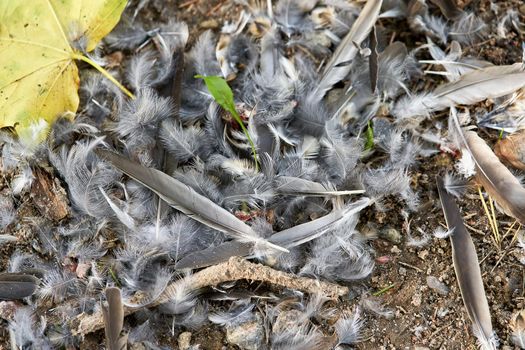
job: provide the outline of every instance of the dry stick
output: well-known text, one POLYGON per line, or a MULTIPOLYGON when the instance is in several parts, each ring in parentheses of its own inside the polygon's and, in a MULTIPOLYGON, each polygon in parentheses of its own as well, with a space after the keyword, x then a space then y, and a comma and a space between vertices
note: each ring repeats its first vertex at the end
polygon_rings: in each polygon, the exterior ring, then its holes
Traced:
MULTIPOLYGON (((169 285, 160 297, 154 302, 148 305, 148 307, 153 307, 164 303, 170 300, 170 296, 174 294, 178 289, 183 287, 195 290, 225 282, 245 279, 261 281, 288 288, 303 291, 311 294, 320 293, 331 299, 335 299, 348 293, 348 288, 335 284, 297 276, 287 273, 275 270, 267 266, 249 262, 242 258, 238 257, 232 257, 226 262, 213 266, 207 268, 196 273, 188 278, 177 281, 169 285)), ((70 325, 74 335, 85 335, 104 327, 104 320, 101 312, 97 312, 92 315, 81 314, 74 319, 70 325)), ((124 311, 126 316, 138 311, 141 308, 132 308, 126 307, 124 311)), ((141 302, 137 300, 133 301, 137 303, 141 302)))

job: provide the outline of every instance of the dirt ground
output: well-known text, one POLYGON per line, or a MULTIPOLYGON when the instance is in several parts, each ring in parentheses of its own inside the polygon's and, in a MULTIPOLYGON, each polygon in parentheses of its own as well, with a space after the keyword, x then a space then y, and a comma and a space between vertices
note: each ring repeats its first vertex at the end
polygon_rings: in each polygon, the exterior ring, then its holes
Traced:
MULTIPOLYGON (((418 167, 412 170, 413 188, 421 196, 420 212, 409 214, 409 226, 401 215, 401 208, 392 197, 387 205, 388 212, 369 210, 362 215, 358 226, 371 234, 384 232, 388 229, 397 230, 397 236, 377 239, 371 242, 378 263, 370 279, 359 283, 369 294, 369 300, 376 300, 386 309, 391 311, 388 317, 366 312, 365 340, 358 345, 359 349, 476 349, 468 317, 464 308, 453 268, 449 241, 432 238, 432 231, 446 224, 440 207, 435 184, 435 176, 453 165, 453 157, 447 154, 439 154, 433 157, 420 160, 418 167), (424 231, 430 237, 428 243, 418 248, 407 244, 408 230, 415 237, 420 237, 424 231), (445 287, 439 291, 428 286, 428 279, 441 281, 445 287)), ((475 186, 459 204, 477 250, 495 330, 504 349, 515 349, 510 340, 508 323, 513 313, 525 307, 525 270, 519 260, 522 254, 509 233, 498 248, 490 239, 491 230, 475 186)), ((190 29, 190 46, 200 32, 208 29, 218 31, 224 20, 235 18, 241 7, 229 0, 151 0, 139 15, 147 25, 176 18, 187 22, 190 29)), ((507 64, 521 61, 521 38, 515 33, 509 33, 507 40, 490 38, 466 50, 466 55, 487 60, 497 64, 507 64)), ((8 257, 16 250, 32 250, 35 245, 35 227, 30 221, 13 224, 10 233, 26 237, 25 241, 0 245, 0 270, 5 270, 8 257)), ((192 332, 192 343, 200 344, 202 349, 238 349, 227 343, 223 329, 218 326, 210 326, 192 332)), ((32 196, 24 196, 15 204, 19 217, 31 218, 41 216, 32 196)), ((423 39, 402 30, 395 35, 414 47, 421 44, 423 39)), ((0 327, 0 349, 9 349, 7 324, 1 320, 0 327)), ((470 1, 469 8, 481 14, 488 10, 489 0, 470 1)), ((100 340, 101 332, 87 338, 81 349, 95 349, 100 340)), ((513 222, 509 217, 498 214, 499 231, 504 233, 513 222)), ((388 20, 381 22, 390 34, 407 25, 388 20)), ((336 307, 352 307, 362 301, 362 297, 356 294, 336 307)), ((497 1, 506 8, 523 8, 523 2, 519 0, 497 1)), ((176 340, 165 333, 161 340, 164 345, 177 346, 176 340)), ((0 191, 7 187, 8 179, 4 173, 0 177, 0 191)), ((498 134, 484 135, 485 140, 496 140, 498 134)), ((525 22, 525 11, 519 15, 525 22)), ((415 82, 419 86, 425 82, 415 82)), ((247 288, 256 288, 248 284, 247 288)))

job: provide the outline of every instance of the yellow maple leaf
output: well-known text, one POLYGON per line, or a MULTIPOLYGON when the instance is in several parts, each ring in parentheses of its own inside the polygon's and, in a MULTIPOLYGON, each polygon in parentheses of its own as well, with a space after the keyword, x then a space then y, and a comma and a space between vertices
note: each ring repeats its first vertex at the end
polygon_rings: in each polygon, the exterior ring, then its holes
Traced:
POLYGON ((0 0, 0 127, 14 126, 19 135, 32 135, 34 144, 42 141, 46 134, 47 127, 35 129, 35 125, 42 125, 43 119, 49 125, 62 114, 69 112, 76 112, 79 102, 78 92, 79 80, 78 70, 74 60, 81 60, 89 63, 100 71, 131 97, 133 96, 102 68, 81 53, 80 47, 87 52, 92 51, 100 40, 111 31, 118 22, 128 0, 0 0))

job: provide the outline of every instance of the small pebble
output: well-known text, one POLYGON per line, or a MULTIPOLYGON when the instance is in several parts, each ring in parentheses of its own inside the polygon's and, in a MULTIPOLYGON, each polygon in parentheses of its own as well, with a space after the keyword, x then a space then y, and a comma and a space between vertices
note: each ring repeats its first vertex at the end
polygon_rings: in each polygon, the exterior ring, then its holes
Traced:
POLYGON ((390 251, 392 253, 397 254, 401 253, 401 251, 397 246, 393 246, 390 251))
POLYGON ((401 243, 402 239, 401 233, 397 230, 394 228, 386 228, 380 232, 380 237, 387 240, 392 243, 397 244, 401 243))
POLYGON ((429 251, 428 250, 424 250, 418 253, 418 257, 423 260, 425 260, 429 253, 429 251))
POLYGON ((413 295, 411 303, 413 306, 417 307, 421 306, 422 302, 422 294, 418 292, 417 293, 413 295))
POLYGON ((399 274, 402 276, 406 276, 407 272, 407 270, 405 268, 401 267, 399 269, 399 274))
POLYGON ((426 281, 429 288, 435 291, 439 294, 443 295, 447 295, 449 292, 449 288, 435 276, 427 276, 426 281))
POLYGON ((184 332, 179 335, 177 340, 179 349, 182 350, 186 350, 190 348, 190 346, 192 334, 191 332, 184 332))
POLYGON ((255 317, 251 320, 238 325, 226 327, 226 337, 227 341, 231 344, 237 345, 239 348, 247 350, 256 350, 262 348, 263 343, 264 339, 264 328, 263 324, 262 317, 257 313, 255 317))
POLYGON ((219 27, 219 23, 214 19, 208 19, 210 20, 206 20, 200 23, 200 27, 204 29, 215 29, 219 27))

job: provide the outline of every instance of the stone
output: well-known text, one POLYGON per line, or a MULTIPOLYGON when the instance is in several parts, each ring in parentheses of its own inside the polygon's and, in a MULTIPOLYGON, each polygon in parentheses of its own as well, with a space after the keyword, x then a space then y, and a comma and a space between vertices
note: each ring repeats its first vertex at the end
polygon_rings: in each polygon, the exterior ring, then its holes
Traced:
POLYGON ((226 327, 226 338, 229 343, 236 345, 240 348, 246 350, 254 350, 261 349, 263 345, 265 335, 262 318, 260 314, 256 313, 254 317, 246 322, 240 324, 236 324, 226 327))
POLYGON ((219 23, 214 19, 209 19, 211 20, 206 20, 200 23, 200 27, 204 29, 215 29, 219 27, 219 23))
POLYGON ((383 229, 380 233, 380 237, 386 240, 395 244, 400 244, 402 241, 402 236, 400 232, 394 228, 388 227, 390 228, 383 229))
POLYGON ((390 252, 394 254, 398 254, 402 252, 401 251, 397 246, 393 246, 390 251, 390 252))
POLYGON ((418 253, 418 257, 423 260, 425 260, 429 253, 429 251, 428 250, 424 250, 418 253))
POLYGON ((413 306, 417 307, 421 306, 422 302, 422 294, 419 292, 418 292, 414 294, 412 298, 411 303, 413 306))
POLYGON ((179 335, 177 340, 179 349, 182 350, 188 350, 190 347, 191 340, 192 334, 191 332, 184 332, 179 335))
POLYGON ((449 292, 449 288, 435 276, 427 276, 426 281, 429 288, 435 291, 439 294, 444 295, 446 296, 449 292))

